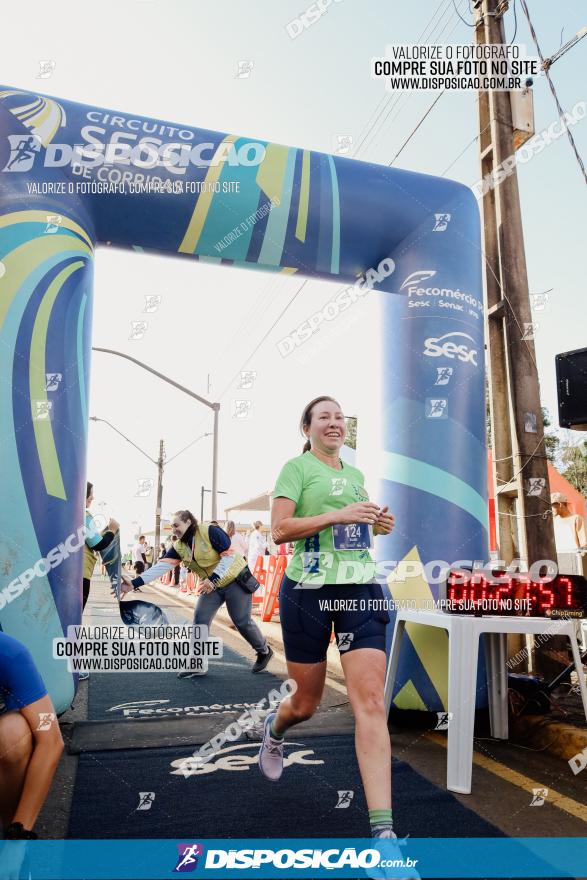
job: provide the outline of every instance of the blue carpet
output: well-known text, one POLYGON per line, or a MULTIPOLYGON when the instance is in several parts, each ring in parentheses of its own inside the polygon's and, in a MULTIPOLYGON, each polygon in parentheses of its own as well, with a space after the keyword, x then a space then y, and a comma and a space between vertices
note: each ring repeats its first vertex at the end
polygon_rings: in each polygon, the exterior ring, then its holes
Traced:
POLYGON ((207 675, 178 680, 176 673, 113 673, 91 674, 89 680, 89 698, 88 721, 142 718, 178 718, 235 711, 240 709, 229 708, 234 704, 256 703, 268 696, 269 690, 280 687, 282 680, 266 671, 253 675, 250 670, 257 655, 250 649, 250 661, 224 645, 223 658, 210 662, 207 675))
MULTIPOLYGON (((80 755, 68 836, 72 838, 199 838, 296 837, 369 837, 368 815, 351 736, 292 738, 286 746, 287 765, 280 783, 272 783, 263 778, 257 768, 258 742, 232 742, 201 772, 187 777, 176 772, 178 762, 192 753, 188 748, 146 749, 131 751, 98 752, 80 755), (155 793, 150 808, 139 810, 140 792, 155 793), (336 808, 341 790, 353 792, 348 808, 336 808)), ((451 794, 427 781, 406 763, 394 760, 393 773, 395 830, 399 836, 426 837, 486 837, 504 836, 498 829, 461 804, 451 794)))

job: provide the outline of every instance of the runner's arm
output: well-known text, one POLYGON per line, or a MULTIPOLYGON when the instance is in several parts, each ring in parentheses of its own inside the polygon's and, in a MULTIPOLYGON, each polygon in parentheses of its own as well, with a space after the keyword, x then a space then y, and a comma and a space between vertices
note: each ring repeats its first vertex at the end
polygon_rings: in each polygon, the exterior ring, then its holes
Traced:
POLYGON ((280 496, 273 499, 271 529, 274 541, 277 545, 290 541, 294 541, 312 536, 325 529, 337 524, 367 523, 372 525, 376 522, 380 512, 379 507, 371 502, 358 502, 318 515, 310 517, 295 517, 296 502, 286 497, 280 496))
POLYGON ((336 510, 310 517, 295 518, 296 502, 286 497, 278 497, 273 499, 271 521, 271 531, 274 542, 278 545, 290 541, 294 541, 312 536, 325 529, 337 523, 336 510))

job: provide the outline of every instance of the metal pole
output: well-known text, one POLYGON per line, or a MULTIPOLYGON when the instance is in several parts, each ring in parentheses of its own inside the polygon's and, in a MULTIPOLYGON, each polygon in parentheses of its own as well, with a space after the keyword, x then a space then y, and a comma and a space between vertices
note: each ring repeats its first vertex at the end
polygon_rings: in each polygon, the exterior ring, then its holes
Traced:
POLYGON ((217 481, 218 459, 218 416, 220 408, 220 403, 209 401, 172 379, 147 365, 141 361, 125 353, 114 350, 98 347, 93 347, 94 351, 113 354, 128 360, 139 366, 213 410, 214 414, 214 445, 212 471, 212 519, 216 519, 217 515, 217 481))
POLYGON ((203 522, 204 518, 204 495, 205 489, 203 485, 201 487, 201 510, 200 521, 203 522))
POLYGON ((163 480, 164 458, 164 442, 162 438, 160 441, 159 456, 157 464, 158 468, 158 481, 156 507, 155 532, 155 541, 153 562, 155 563, 158 557, 160 541, 162 502, 163 480))
POLYGON ((212 480, 212 520, 217 520, 218 513, 217 506, 217 498, 218 492, 217 488, 218 474, 218 432, 219 412, 220 404, 215 402, 214 407, 213 447, 212 480))

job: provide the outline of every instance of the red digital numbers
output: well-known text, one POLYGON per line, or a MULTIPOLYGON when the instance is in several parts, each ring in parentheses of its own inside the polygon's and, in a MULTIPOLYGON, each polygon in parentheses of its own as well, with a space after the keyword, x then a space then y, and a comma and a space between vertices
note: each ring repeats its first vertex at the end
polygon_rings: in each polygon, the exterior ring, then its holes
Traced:
POLYGON ((473 613, 548 616, 570 612, 575 616, 582 616, 587 605, 587 584, 583 578, 565 575, 558 575, 550 581, 532 581, 524 573, 508 575, 504 572, 494 571, 492 577, 487 577, 479 572, 469 572, 460 569, 449 573, 446 594, 448 610, 460 613, 473 613))

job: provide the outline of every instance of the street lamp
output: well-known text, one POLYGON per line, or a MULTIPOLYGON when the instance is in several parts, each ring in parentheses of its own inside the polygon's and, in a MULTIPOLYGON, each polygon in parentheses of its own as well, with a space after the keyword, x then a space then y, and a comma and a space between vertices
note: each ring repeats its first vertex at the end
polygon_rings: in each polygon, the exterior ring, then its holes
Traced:
POLYGON ((210 432, 203 433, 196 438, 169 459, 165 459, 164 441, 160 439, 159 456, 157 460, 153 459, 143 450, 122 432, 113 425, 107 420, 93 416, 89 419, 96 422, 102 422, 106 424, 142 454, 149 459, 149 461, 157 466, 158 474, 155 528, 155 547, 159 548, 161 529, 162 497, 164 461, 167 465, 171 462, 201 439, 207 436, 211 436, 210 432))
MULTIPOLYGON (((201 489, 201 521, 205 520, 204 519, 204 493, 210 493, 211 491, 210 489, 206 489, 202 484, 201 489)), ((226 491, 218 490, 218 494, 228 494, 226 491)), ((213 513, 212 515, 212 520, 216 519, 213 513)))
POLYGON ((125 353, 114 350, 97 347, 93 347, 94 351, 109 353, 127 359, 193 398, 211 409, 214 413, 213 436, 212 490, 212 519, 217 519, 217 499, 218 445, 218 421, 220 406, 220 402, 211 402, 139 360, 125 353))
POLYGON ((155 529, 155 547, 158 547, 160 542, 160 529, 163 483, 164 451, 164 441, 160 439, 159 457, 156 461, 123 433, 107 420, 92 416, 89 419, 96 422, 102 422, 106 424, 149 460, 153 464, 157 466, 158 472, 155 529))

